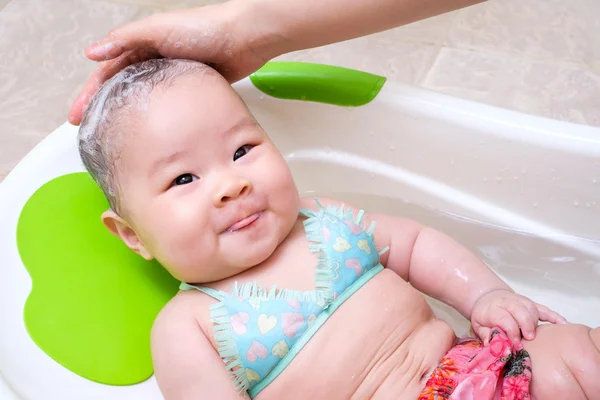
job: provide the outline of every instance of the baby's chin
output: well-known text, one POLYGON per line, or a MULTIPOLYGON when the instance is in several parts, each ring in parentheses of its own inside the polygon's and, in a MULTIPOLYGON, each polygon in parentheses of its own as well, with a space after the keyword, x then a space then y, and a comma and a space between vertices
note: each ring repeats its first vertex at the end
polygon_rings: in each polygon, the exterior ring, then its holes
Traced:
POLYGON ((275 240, 273 246, 265 246, 263 245, 258 248, 247 249, 238 249, 235 254, 231 254, 227 263, 232 267, 228 268, 233 271, 239 271, 235 273, 240 273, 247 270, 262 264, 271 257, 277 247, 277 243, 275 240))

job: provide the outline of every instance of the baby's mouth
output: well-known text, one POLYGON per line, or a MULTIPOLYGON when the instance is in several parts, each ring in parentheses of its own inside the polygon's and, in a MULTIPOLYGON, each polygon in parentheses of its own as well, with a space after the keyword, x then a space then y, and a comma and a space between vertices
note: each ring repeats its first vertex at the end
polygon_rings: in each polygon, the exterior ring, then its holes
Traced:
POLYGON ((226 229, 226 232, 235 232, 243 229, 249 226, 255 222, 262 215, 262 211, 253 214, 236 222, 226 229))

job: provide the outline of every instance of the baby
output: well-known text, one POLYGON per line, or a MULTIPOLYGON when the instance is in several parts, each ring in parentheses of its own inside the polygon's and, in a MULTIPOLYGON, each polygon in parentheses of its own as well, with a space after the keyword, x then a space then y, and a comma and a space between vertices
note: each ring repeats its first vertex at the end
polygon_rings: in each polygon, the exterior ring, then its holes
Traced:
POLYGON ((85 166, 106 195, 111 208, 101 216, 107 228, 144 259, 157 259, 181 284, 181 290, 159 314, 152 331, 152 350, 157 382, 166 399, 350 399, 600 399, 600 329, 567 323, 560 315, 514 292, 467 249, 445 235, 413 221, 377 214, 368 214, 332 199, 301 199, 286 162, 228 82, 208 66, 192 61, 164 59, 147 61, 128 67, 104 84, 87 109, 79 134, 79 148, 85 166), (471 321, 473 332, 481 339, 457 339, 449 324, 435 317, 420 291, 449 304, 471 321))

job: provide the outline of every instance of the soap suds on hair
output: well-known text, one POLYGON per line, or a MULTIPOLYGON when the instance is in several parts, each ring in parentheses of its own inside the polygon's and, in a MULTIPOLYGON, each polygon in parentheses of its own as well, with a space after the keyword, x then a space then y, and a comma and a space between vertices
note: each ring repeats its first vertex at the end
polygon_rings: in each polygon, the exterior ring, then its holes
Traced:
POLYGON ((153 89, 161 85, 168 85, 177 77, 192 73, 215 72, 210 67, 195 61, 163 58, 144 61, 125 68, 103 84, 99 90, 89 103, 85 110, 78 134, 78 147, 81 158, 90 175, 102 190, 112 209, 119 214, 121 207, 119 199, 117 162, 123 138, 134 125, 130 123, 132 115, 140 114, 146 111, 149 97, 153 89))

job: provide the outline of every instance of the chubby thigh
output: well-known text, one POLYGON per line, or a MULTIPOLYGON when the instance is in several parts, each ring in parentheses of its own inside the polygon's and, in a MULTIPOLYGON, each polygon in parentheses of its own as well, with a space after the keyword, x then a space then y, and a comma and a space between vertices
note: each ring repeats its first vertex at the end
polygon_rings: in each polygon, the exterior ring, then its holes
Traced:
POLYGON ((422 295, 391 271, 384 270, 346 301, 327 321, 282 373, 258 395, 258 399, 296 399, 316 398, 339 399, 417 399, 428 378, 443 356, 453 344, 455 337, 451 328, 443 321, 436 319, 422 295))
POLYGON ((531 392, 536 400, 557 399, 581 400, 588 399, 600 399, 600 328, 593 330, 586 326, 577 324, 557 325, 545 324, 538 327, 535 340, 529 341, 523 340, 523 344, 531 357, 533 376, 531 383, 531 392))

